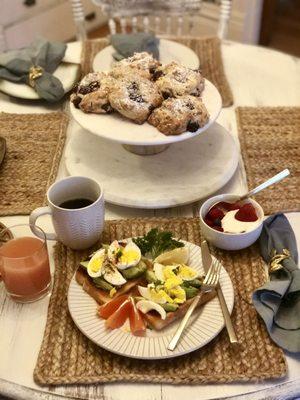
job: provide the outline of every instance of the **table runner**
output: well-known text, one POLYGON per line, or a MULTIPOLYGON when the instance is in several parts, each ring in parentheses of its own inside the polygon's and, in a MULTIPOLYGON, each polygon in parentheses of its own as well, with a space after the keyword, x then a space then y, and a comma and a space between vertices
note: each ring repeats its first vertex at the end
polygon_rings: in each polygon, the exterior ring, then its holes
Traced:
POLYGON ((65 141, 68 118, 63 112, 53 112, 42 114, 18 114, 0 113, 0 135, 6 139, 7 145, 7 150, 5 158, 0 168, 0 215, 11 215, 28 214, 34 209, 45 204, 47 188, 55 181, 65 141))
MULTIPOLYGON (((34 381, 40 385, 79 384, 121 381, 184 384, 191 384, 215 382, 252 381, 282 377, 287 373, 287 367, 283 352, 270 339, 262 321, 251 304, 252 291, 264 283, 264 266, 256 246, 237 252, 215 251, 215 255, 222 261, 232 280, 235 294, 235 304, 233 314, 233 321, 240 344, 237 347, 230 345, 225 329, 209 344, 202 348, 189 354, 168 360, 148 361, 131 359, 113 354, 97 346, 90 341, 77 329, 68 312, 67 299, 68 286, 80 259, 90 252, 75 252, 58 243, 55 250, 55 272, 53 292, 50 301, 46 326, 43 340, 34 372, 34 381)), ((135 219, 107 222, 102 240, 107 243, 113 240, 143 234, 153 227, 159 227, 173 231, 173 235, 200 245, 201 238, 198 218, 159 218, 141 219, 135 219)))
MULTIPOLYGON (((233 95, 225 74, 222 59, 220 41, 217 37, 201 38, 188 38, 190 37, 182 38, 173 37, 171 38, 167 37, 165 38, 183 44, 195 51, 199 58, 201 64, 200 67, 203 76, 213 83, 217 88, 221 95, 224 108, 233 104, 233 95)), ((93 70, 92 66, 95 55, 104 48, 109 45, 109 40, 106 38, 99 38, 101 39, 88 40, 84 42, 82 54, 82 59, 81 63, 83 76, 92 71, 93 70)))
POLYGON ((255 199, 261 204, 266 215, 279 211, 285 212, 292 211, 300 211, 300 153, 299 149, 300 137, 300 107, 237 107, 236 113, 239 137, 241 146, 241 150, 246 172, 248 187, 253 188, 285 168, 289 168, 291 175, 280 183, 269 188, 256 195, 255 199))

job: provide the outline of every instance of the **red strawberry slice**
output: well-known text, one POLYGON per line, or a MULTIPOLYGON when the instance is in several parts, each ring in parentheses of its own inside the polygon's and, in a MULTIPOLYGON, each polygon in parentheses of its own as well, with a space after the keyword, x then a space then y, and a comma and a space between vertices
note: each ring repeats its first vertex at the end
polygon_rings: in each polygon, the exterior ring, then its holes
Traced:
POLYGON ((233 203, 225 202, 221 202, 217 204, 213 207, 218 207, 226 211, 230 211, 234 210, 239 209, 241 208, 241 204, 240 206, 239 202, 233 203))
POLYGON ((212 207, 214 208, 210 209, 207 215, 208 218, 214 221, 214 220, 218 219, 220 220, 224 217, 224 213, 221 209, 217 207, 212 207))
POLYGON ((247 222, 253 222, 258 220, 258 215, 257 217, 256 211, 254 207, 251 203, 246 203, 241 207, 235 215, 235 218, 240 221, 247 222))
POLYGON ((213 225, 213 221, 211 220, 206 216, 204 219, 205 223, 209 226, 212 227, 213 225))

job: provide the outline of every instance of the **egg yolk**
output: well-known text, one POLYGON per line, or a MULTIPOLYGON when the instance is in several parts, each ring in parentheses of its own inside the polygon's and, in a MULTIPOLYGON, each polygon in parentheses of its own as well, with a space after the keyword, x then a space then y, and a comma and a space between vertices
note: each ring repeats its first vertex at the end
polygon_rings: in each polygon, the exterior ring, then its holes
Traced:
POLYGON ((166 300, 166 302, 173 303, 173 300, 164 290, 160 289, 160 290, 156 292, 155 289, 150 289, 151 297, 154 302, 158 302, 162 300, 166 300))
POLYGON ((179 267, 179 271, 178 275, 184 279, 192 279, 197 276, 197 272, 193 269, 183 264, 179 267))
POLYGON ((101 268, 103 264, 104 258, 104 256, 102 256, 95 258, 96 259, 90 261, 89 269, 93 272, 95 273, 99 271, 101 268))
POLYGON ((166 289, 168 291, 181 284, 182 284, 182 279, 174 274, 174 277, 169 278, 165 281, 164 286, 166 289))
POLYGON ((121 256, 119 260, 120 262, 124 264, 128 264, 138 260, 139 256, 139 254, 134 250, 128 249, 130 250, 125 250, 123 251, 121 256))
POLYGON ((173 270, 173 267, 171 266, 166 266, 163 270, 164 279, 166 280, 170 278, 176 277, 176 275, 173 270))
POLYGON ((170 296, 173 296, 174 298, 173 302, 180 304, 184 303, 186 299, 186 295, 184 289, 183 289, 180 287, 174 287, 176 288, 172 288, 169 292, 170 296))

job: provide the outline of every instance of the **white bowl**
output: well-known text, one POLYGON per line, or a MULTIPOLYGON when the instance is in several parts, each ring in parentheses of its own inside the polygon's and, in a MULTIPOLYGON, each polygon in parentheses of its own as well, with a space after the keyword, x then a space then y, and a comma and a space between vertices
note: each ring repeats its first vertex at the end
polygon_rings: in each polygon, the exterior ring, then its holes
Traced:
POLYGON ((227 250, 239 250, 248 247, 254 243, 259 237, 261 233, 263 225, 264 213, 262 207, 254 200, 250 198, 247 200, 255 207, 260 223, 250 231, 242 233, 227 233, 218 231, 212 228, 205 223, 204 219, 207 213, 212 206, 217 203, 222 201, 233 202, 238 200, 239 196, 234 194, 222 194, 210 198, 204 202, 200 210, 200 221, 202 233, 208 242, 219 248, 227 250))

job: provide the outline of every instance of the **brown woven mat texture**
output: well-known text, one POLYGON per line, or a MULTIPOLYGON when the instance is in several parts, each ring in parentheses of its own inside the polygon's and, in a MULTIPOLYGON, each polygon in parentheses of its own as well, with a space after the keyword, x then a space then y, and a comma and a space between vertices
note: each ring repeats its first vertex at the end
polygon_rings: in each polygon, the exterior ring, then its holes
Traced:
POLYGON ((253 188, 287 167, 291 173, 290 177, 258 194, 255 198, 263 206, 266 215, 276 212, 300 211, 300 153, 299 149, 300 139, 300 107, 237 107, 236 112, 237 122, 242 155, 244 162, 246 172, 248 187, 253 188))
MULTIPOLYGON (((251 296, 254 289, 264 283, 264 268, 256 246, 240 252, 223 252, 219 251, 215 253, 222 261, 232 279, 235 295, 235 304, 233 314, 233 321, 240 344, 236 347, 231 346, 225 329, 209 344, 202 348, 189 354, 168 360, 150 361, 131 359, 113 354, 97 346, 90 341, 77 329, 68 312, 67 297, 69 283, 79 262, 86 253, 73 251, 58 243, 55 252, 55 269, 54 286, 50 302, 44 336, 34 373, 34 381, 41 385, 53 385, 78 383, 98 383, 120 381, 184 384, 194 384, 215 382, 252 381, 282 377, 287 373, 287 367, 283 352, 270 339, 261 320, 251 304, 251 296)), ((171 230, 175 236, 200 245, 200 235, 199 220, 195 218, 176 218, 170 219, 150 218, 106 222, 103 242, 144 234, 154 227, 171 230)))
MULTIPOLYGON (((200 62, 200 66, 203 76, 214 84, 220 92, 222 99, 223 107, 227 107, 233 104, 233 95, 225 74, 222 59, 220 41, 217 37, 201 38, 171 38, 167 38, 185 45, 195 51, 199 58, 200 62)), ((100 39, 88 40, 84 42, 82 57, 82 73, 85 75, 93 70, 92 66, 95 55, 104 48, 109 45, 109 41, 106 37, 100 39)))
POLYGON ((11 215, 28 214, 35 208, 44 205, 46 198, 46 192, 48 188, 54 181, 56 177, 66 137, 66 130, 68 122, 68 118, 62 111, 42 114, 18 114, 0 113, 0 135, 6 139, 7 149, 6 156, 0 168, 0 215, 11 215))

